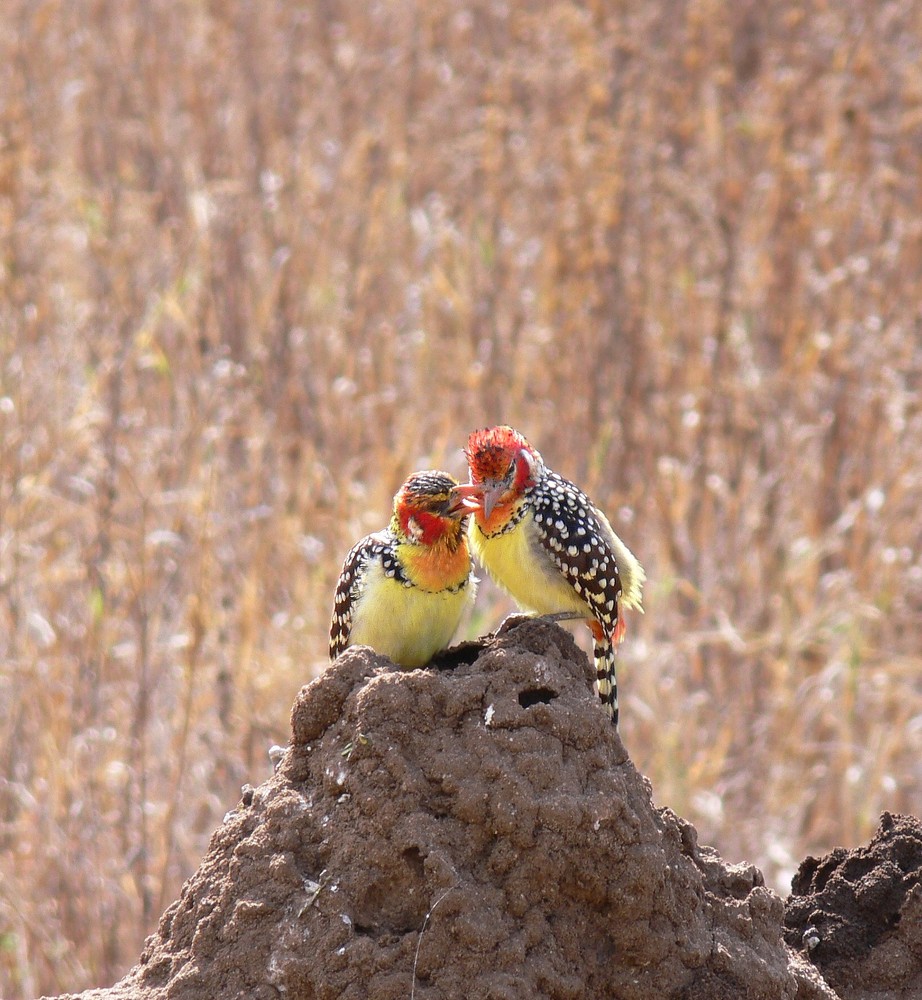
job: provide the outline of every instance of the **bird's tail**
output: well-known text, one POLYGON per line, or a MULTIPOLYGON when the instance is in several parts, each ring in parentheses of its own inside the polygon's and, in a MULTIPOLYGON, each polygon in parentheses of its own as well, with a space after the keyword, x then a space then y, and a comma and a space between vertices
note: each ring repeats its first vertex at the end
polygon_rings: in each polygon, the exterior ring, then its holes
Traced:
POLYGON ((616 670, 615 647, 611 638, 604 634, 599 635, 594 628, 594 658, 598 687, 599 698, 612 720, 613 725, 617 728, 619 712, 616 670))

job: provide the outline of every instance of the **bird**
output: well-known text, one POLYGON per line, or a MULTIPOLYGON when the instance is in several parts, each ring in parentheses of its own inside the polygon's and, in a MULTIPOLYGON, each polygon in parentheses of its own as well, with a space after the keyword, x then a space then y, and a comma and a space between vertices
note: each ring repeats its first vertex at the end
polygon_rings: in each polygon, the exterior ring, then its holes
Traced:
POLYGON ((557 620, 583 619, 592 631, 599 696, 616 728, 619 723, 615 649, 625 635, 624 608, 642 612, 642 588, 646 575, 640 563, 613 530, 607 518, 577 486, 548 468, 537 450, 516 429, 503 425, 473 431, 465 449, 471 481, 461 489, 460 500, 474 512, 469 531, 472 551, 486 571, 524 610, 557 620))
POLYGON ((431 470, 413 473, 395 494, 391 521, 386 529, 368 535, 355 544, 345 558, 335 592, 328 649, 332 661, 349 646, 368 645, 400 666, 407 669, 421 667, 449 644, 466 609, 474 601, 476 581, 465 529, 468 511, 461 496, 453 493, 459 482, 445 472, 431 470))

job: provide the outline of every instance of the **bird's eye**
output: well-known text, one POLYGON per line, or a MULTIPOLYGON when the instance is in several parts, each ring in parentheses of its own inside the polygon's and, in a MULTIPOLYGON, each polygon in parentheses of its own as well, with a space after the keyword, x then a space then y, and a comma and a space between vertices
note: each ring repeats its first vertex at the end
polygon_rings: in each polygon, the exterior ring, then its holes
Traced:
POLYGON ((506 473, 504 478, 511 478, 515 476, 516 470, 516 462, 514 459, 509 465, 506 473))

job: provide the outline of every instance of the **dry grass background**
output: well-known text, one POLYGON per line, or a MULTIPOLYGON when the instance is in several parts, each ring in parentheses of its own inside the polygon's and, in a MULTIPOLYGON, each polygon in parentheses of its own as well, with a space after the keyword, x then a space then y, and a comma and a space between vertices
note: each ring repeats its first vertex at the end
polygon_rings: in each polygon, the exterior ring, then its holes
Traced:
MULTIPOLYGON (((346 4, 284 0, 7 0, 0 17, 0 994, 13 999, 114 981, 130 964, 243 784, 268 775, 267 746, 284 740, 295 690, 323 668, 330 599, 342 556, 357 536, 385 523, 392 491, 412 468, 440 465, 462 474, 461 447, 470 428, 501 420, 517 424, 555 467, 591 492, 648 568, 647 616, 633 620, 622 658, 624 740, 657 793, 732 860, 752 859, 781 890, 801 856, 868 838, 881 808, 922 813, 922 62, 922 6, 914 0, 704 0, 592 3, 484 0, 346 4)), ((509 607, 485 587, 471 631, 490 629, 509 607)))

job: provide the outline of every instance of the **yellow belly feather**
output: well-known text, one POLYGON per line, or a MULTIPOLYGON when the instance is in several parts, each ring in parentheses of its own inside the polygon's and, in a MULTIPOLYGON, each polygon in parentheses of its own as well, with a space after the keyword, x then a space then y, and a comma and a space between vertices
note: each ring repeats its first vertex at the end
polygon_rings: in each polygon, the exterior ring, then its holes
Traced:
POLYGON ((535 551, 528 537, 534 537, 532 525, 533 516, 529 511, 512 531, 487 537, 474 522, 471 526, 470 534, 471 545, 478 559, 488 570, 492 578, 515 599, 521 607, 541 615, 563 612, 576 612, 592 618, 592 612, 543 551, 535 551))
POLYGON ((399 665, 409 669, 423 666, 438 652, 449 645, 465 610, 473 600, 476 587, 472 577, 465 588, 457 590, 446 589, 460 584, 468 575, 471 563, 463 546, 451 554, 420 550, 404 551, 401 556, 408 573, 418 585, 409 587, 385 575, 379 562, 368 571, 363 587, 365 594, 374 597, 356 603, 350 635, 350 645, 369 645, 399 665))

